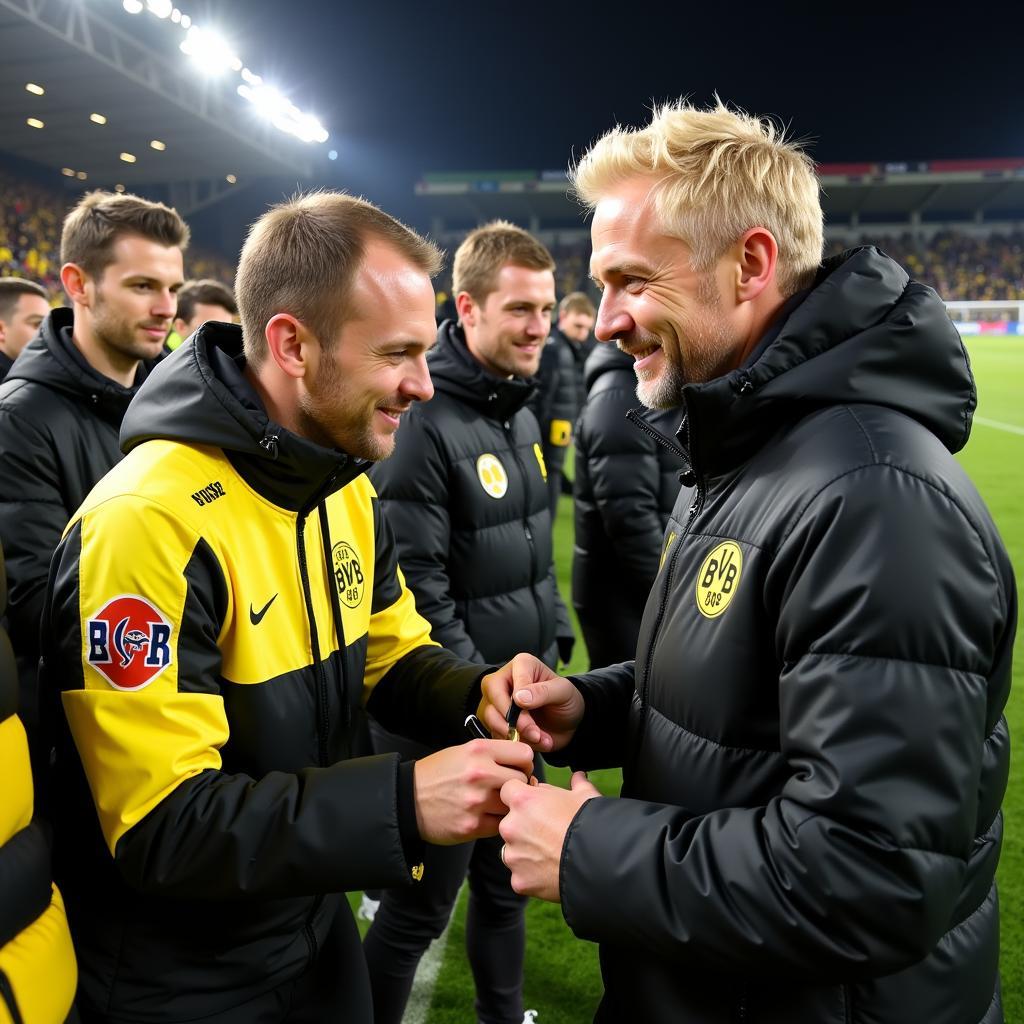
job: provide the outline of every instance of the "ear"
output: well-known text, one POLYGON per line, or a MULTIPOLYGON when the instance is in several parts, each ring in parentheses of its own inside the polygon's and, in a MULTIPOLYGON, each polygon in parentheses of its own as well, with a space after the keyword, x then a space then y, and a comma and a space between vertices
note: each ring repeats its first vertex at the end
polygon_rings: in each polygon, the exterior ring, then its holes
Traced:
POLYGON ((188 326, 184 320, 179 318, 174 318, 172 325, 172 329, 183 339, 187 337, 188 326))
POLYGON ((475 326, 476 322, 476 312, 477 308, 475 303, 471 296, 466 292, 460 292, 456 297, 455 302, 458 318, 460 323, 475 326))
POLYGON ((285 374, 296 379, 304 378, 310 370, 310 343, 313 339, 311 333, 296 317, 286 313, 277 313, 269 320, 265 328, 265 336, 270 357, 285 374))
POLYGON ((751 301, 756 298, 767 288, 774 283, 778 256, 778 244, 770 231, 762 226, 749 229, 738 241, 739 258, 737 268, 736 291, 737 302, 751 301))
POLYGON ((91 290, 88 286, 92 283, 90 278, 78 264, 68 263, 61 267, 60 276, 63 289, 73 304, 89 305, 91 301, 91 290))

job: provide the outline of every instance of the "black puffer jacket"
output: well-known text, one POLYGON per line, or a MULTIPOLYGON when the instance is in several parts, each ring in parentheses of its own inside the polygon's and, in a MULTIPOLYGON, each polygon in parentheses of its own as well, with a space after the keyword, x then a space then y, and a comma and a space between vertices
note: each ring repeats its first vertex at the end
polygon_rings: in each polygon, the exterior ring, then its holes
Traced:
POLYGON ((541 429, 543 453, 548 472, 561 473, 572 438, 573 428, 585 397, 583 365, 592 345, 574 343, 554 327, 543 351, 537 375, 537 388, 528 403, 538 420, 541 429))
POLYGON ((72 341, 73 312, 68 308, 54 309, 43 322, 39 334, 25 348, 0 388, 0 535, 6 556, 10 595, 9 615, 11 639, 18 659, 21 699, 19 711, 30 734, 37 722, 37 692, 38 634, 50 559, 69 520, 94 485, 122 457, 117 438, 122 418, 146 371, 140 366, 135 388, 127 389, 93 369, 72 341))
POLYGON ((1017 601, 1010 562, 984 504, 951 454, 967 441, 976 395, 965 351, 937 296, 874 248, 861 248, 827 261, 814 288, 752 365, 684 391, 692 484, 681 492, 666 536, 667 554, 645 611, 636 662, 579 678, 588 709, 567 758, 581 767, 623 763, 623 800, 590 800, 570 827, 560 866, 565 919, 578 936, 600 942, 606 995, 597 1019, 776 1024, 992 1024, 1003 1019, 998 990, 998 910, 994 883, 1010 749, 1003 711, 1009 687, 1017 601))
POLYGON ((575 436, 574 491, 575 542, 573 559, 572 596, 588 651, 591 669, 633 659, 643 609, 657 571, 664 529, 680 489, 679 476, 685 458, 676 444, 656 436, 674 434, 683 412, 678 409, 644 410, 638 416, 655 430, 650 432, 627 420, 627 415, 637 404, 634 359, 612 344, 599 346, 586 361, 585 375, 589 395, 577 422, 575 436))
POLYGON ((536 419, 524 405, 533 387, 525 380, 500 378, 486 372, 467 350, 462 331, 449 320, 439 327, 438 342, 428 358, 435 396, 429 403, 417 404, 404 416, 393 456, 373 467, 370 474, 397 539, 400 565, 416 601, 417 610, 431 623, 433 639, 463 658, 484 663, 502 662, 524 650, 551 664, 570 657, 574 634, 558 590, 552 562, 551 523, 536 419))

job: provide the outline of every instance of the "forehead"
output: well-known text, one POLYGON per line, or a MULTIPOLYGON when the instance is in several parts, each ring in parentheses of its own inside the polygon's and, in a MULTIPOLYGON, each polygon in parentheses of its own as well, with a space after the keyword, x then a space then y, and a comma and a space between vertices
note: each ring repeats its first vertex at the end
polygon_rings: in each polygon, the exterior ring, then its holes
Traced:
POLYGON ((390 336, 401 336, 430 343, 436 335, 434 291, 429 275, 393 247, 377 240, 369 240, 366 245, 364 257, 354 281, 351 296, 355 322, 372 325, 375 331, 390 336))
POLYGON ((195 314, 204 316, 207 319, 220 320, 218 321, 229 322, 233 319, 233 315, 225 306, 215 303, 196 302, 194 305, 195 314))
POLYGON ((595 207, 591 228, 593 253, 591 267, 596 272, 626 263, 640 263, 648 261, 651 248, 669 240, 660 230, 651 194, 653 182, 646 178, 631 178, 617 184, 602 196, 595 207))
POLYGON ((181 280, 183 276, 183 258, 181 249, 176 246, 169 247, 135 234, 127 234, 117 237, 111 249, 112 260, 104 269, 104 275, 110 274, 119 277, 139 276, 158 279, 173 283, 181 280))
POLYGON ((41 296, 30 293, 23 293, 19 297, 15 307, 15 314, 24 316, 39 315, 45 316, 49 311, 49 302, 41 296))
POLYGON ((488 296, 486 301, 490 302, 494 298, 501 303, 518 299, 542 304, 554 302, 555 285, 553 272, 549 270, 537 270, 513 264, 505 264, 499 271, 495 280, 495 288, 488 296))

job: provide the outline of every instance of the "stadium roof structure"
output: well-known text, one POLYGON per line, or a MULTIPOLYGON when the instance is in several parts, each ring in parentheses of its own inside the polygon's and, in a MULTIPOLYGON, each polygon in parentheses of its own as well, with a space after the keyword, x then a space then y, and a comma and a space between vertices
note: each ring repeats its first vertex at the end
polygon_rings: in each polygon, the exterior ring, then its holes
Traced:
POLYGON ((168 186, 178 210, 187 215, 217 200, 237 182, 272 176, 310 176, 313 153, 310 145, 277 130, 237 94, 230 83, 198 73, 184 55, 164 46, 163 52, 123 26, 116 4, 91 0, 0 0, 0 37, 3 41, 3 58, 0 62, 0 149, 97 186, 139 188, 146 185, 168 186))
MULTIPOLYGON (((1024 214, 1024 159, 990 159, 878 164, 870 163, 818 165, 827 225, 905 224, 909 228, 931 221, 966 221, 1017 220, 1024 214)), ((584 212, 568 195, 568 182, 564 171, 443 172, 425 175, 415 190, 428 206, 439 231, 477 223, 500 214, 531 225, 531 229, 584 227, 584 212)))

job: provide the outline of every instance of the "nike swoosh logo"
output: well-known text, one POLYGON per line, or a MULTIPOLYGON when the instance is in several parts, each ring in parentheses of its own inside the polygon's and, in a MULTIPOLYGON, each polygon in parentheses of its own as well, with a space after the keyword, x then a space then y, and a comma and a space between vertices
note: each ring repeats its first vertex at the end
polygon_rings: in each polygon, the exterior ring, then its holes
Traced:
POLYGON ((278 595, 276 592, 259 612, 254 611, 251 603, 249 613, 251 622, 254 626, 260 623, 278 595))

